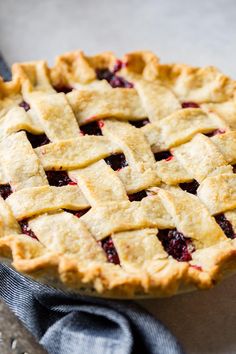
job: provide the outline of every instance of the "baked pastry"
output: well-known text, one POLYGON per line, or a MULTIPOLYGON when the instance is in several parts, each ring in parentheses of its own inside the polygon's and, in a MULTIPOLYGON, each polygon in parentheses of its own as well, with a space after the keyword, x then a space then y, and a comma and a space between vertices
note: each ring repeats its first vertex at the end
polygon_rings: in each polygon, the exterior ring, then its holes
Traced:
POLYGON ((111 52, 89 57, 80 52, 68 53, 57 58, 55 65, 50 69, 44 61, 26 63, 13 65, 13 79, 9 82, 0 82, 0 251, 1 257, 12 258, 14 268, 37 279, 46 279, 49 284, 58 284, 74 291, 84 289, 97 295, 116 297, 157 296, 168 296, 192 289, 207 289, 223 277, 236 271, 236 177, 234 165, 236 161, 236 83, 213 67, 195 68, 184 65, 162 65, 153 53, 141 51, 128 54, 120 62, 111 52))

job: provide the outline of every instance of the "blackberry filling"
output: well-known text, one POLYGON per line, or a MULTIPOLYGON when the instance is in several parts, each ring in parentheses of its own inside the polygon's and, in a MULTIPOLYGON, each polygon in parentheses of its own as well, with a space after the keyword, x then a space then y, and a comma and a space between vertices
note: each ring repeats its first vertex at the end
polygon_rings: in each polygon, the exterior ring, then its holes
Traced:
POLYGON ((205 135, 209 137, 210 137, 220 134, 224 134, 225 132, 225 130, 221 129, 216 129, 211 132, 204 134, 205 135))
POLYGON ((181 189, 187 192, 195 195, 197 194, 197 190, 199 186, 199 183, 195 180, 191 181, 193 182, 184 183, 180 183, 179 186, 181 189))
POLYGON ((116 75, 117 69, 111 71, 107 68, 103 68, 105 69, 96 69, 96 75, 98 80, 102 80, 104 79, 114 88, 120 87, 121 88, 132 88, 135 86, 120 76, 116 75))
POLYGON ((119 256, 118 255, 112 239, 110 236, 106 238, 99 242, 101 246, 105 252, 107 256, 107 258, 110 263, 119 264, 120 264, 119 256))
POLYGON ((134 86, 134 85, 123 78, 121 76, 113 75, 113 76, 109 82, 110 85, 114 88, 133 88, 134 86))
POLYGON ((184 261, 186 262, 192 260, 192 258, 191 253, 195 251, 195 249, 191 240, 191 239, 186 237, 180 232, 176 229, 166 229, 164 230, 159 230, 157 237, 158 237, 162 244, 166 252, 178 261, 184 261))
POLYGON ((236 236, 233 229, 232 224, 227 219, 224 214, 219 214, 215 216, 216 223, 217 222, 227 237, 231 239, 234 239, 236 236))
POLYGON ((73 89, 72 87, 64 85, 56 85, 58 86, 54 86, 54 88, 58 94, 59 93, 62 92, 66 94, 72 91, 73 89))
POLYGON ((25 108, 23 109, 27 112, 30 108, 30 106, 27 102, 23 101, 18 105, 23 108, 25 108))
POLYGON ((129 123, 137 128, 140 128, 150 123, 149 119, 147 118, 146 118, 142 120, 129 121, 129 123))
POLYGON ((113 73, 115 73, 121 70, 122 66, 123 66, 123 62, 121 60, 117 59, 116 61, 116 65, 115 63, 113 70, 113 73))
POLYGON ((33 148, 36 148, 50 143, 50 141, 46 135, 46 134, 35 135, 28 132, 26 132, 27 137, 31 144, 33 148))
POLYGON ((12 195, 12 190, 10 184, 3 184, 5 185, 0 185, 0 193, 1 197, 5 200, 11 193, 12 195))
POLYGON ((188 108, 200 108, 200 107, 197 103, 193 102, 184 102, 183 101, 182 106, 183 109, 188 108))
POLYGON ((154 152, 154 156, 156 161, 160 161, 164 159, 167 160, 171 160, 169 159, 173 158, 173 156, 170 151, 163 151, 155 153, 154 152))
POLYGON ((79 218, 86 214, 90 209, 90 208, 82 210, 77 210, 63 209, 65 211, 70 213, 79 218))
POLYGON ((130 194, 128 195, 129 199, 131 202, 134 201, 140 201, 147 196, 147 194, 145 190, 143 190, 136 193, 132 194, 130 194))
POLYGON ((115 171, 120 170, 120 169, 125 167, 129 165, 128 164, 126 160, 125 156, 122 152, 121 154, 115 154, 108 157, 104 159, 107 164, 115 171))
POLYGON ((84 135, 95 135, 97 136, 102 135, 101 126, 101 122, 99 122, 95 121, 82 126, 80 126, 80 129, 84 135))
POLYGON ((109 70, 110 69, 104 68, 106 69, 96 69, 96 75, 98 80, 104 80, 104 79, 109 82, 112 78, 114 74, 114 73, 109 70))
POLYGON ((47 178, 49 183, 51 186, 55 186, 59 187, 64 186, 70 184, 77 184, 71 180, 68 175, 66 171, 46 171, 47 178))
POLYGON ((38 240, 38 239, 32 230, 29 228, 27 220, 21 220, 23 221, 19 221, 19 223, 21 227, 22 233, 23 233, 28 236, 29 236, 34 239, 38 240))

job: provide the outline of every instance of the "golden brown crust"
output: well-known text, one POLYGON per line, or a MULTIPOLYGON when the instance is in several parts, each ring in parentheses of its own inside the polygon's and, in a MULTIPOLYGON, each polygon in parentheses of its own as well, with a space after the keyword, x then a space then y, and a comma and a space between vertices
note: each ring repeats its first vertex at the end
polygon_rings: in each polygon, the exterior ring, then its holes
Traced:
POLYGON ((69 85, 73 82, 78 82, 84 84, 88 83, 96 79, 95 69, 112 68, 116 60, 114 55, 110 52, 105 52, 101 54, 91 57, 83 55, 85 54, 81 51, 80 51, 66 53, 58 57, 54 66, 50 71, 50 76, 53 86, 59 87, 62 86, 69 85))
MULTIPOLYGON (((13 259, 13 266, 19 271, 35 278, 63 284, 68 289, 75 291, 85 288, 104 296, 130 298, 138 296, 169 296, 194 288, 204 289, 212 287, 216 282, 236 270, 236 242, 226 238, 207 210, 213 210, 210 206, 199 206, 196 201, 183 194, 179 197, 178 183, 196 179, 200 183, 221 176, 230 181, 230 188, 234 190, 235 180, 230 169, 225 169, 236 157, 232 152, 225 151, 217 140, 204 137, 201 133, 210 132, 213 128, 231 132, 236 126, 236 110, 235 99, 236 83, 213 67, 197 68, 179 64, 163 65, 153 53, 146 51, 130 53, 124 56, 121 70, 119 74, 135 84, 135 89, 131 89, 125 98, 124 89, 118 89, 110 94, 107 82, 96 81, 96 69, 114 68, 116 57, 110 51, 94 56, 85 56, 83 52, 75 51, 58 57, 53 68, 49 69, 44 61, 17 64, 13 65, 13 81, 6 83, 0 80, 0 138, 11 142, 11 133, 15 134, 10 150, 13 159, 17 148, 25 138, 23 133, 17 133, 19 128, 34 131, 37 124, 38 133, 44 130, 53 142, 49 148, 37 148, 30 164, 37 172, 33 182, 29 171, 24 171, 24 181, 12 169, 9 174, 16 191, 14 198, 6 200, 7 216, 0 211, 0 256, 13 259), (199 220, 197 229, 192 230, 198 247, 191 262, 178 262, 160 249, 160 244, 153 243, 158 250, 158 256, 147 259, 144 265, 138 265, 136 270, 129 255, 123 253, 123 267, 104 261, 104 255, 100 254, 98 258, 93 260, 92 255, 97 252, 93 231, 98 230, 98 239, 104 237, 100 216, 117 217, 118 226, 114 230, 112 223, 107 226, 121 252, 126 248, 124 233, 128 231, 134 241, 137 236, 135 230, 141 225, 144 251, 147 238, 159 228, 179 226, 186 229, 178 218, 182 211, 182 207, 175 200, 187 197, 186 202, 193 203, 193 208, 198 208, 198 215, 203 215, 213 227, 207 233, 199 220), (84 248, 85 262, 79 250, 58 240, 56 248, 52 238, 45 241, 44 236, 40 236, 40 242, 20 234, 15 224, 20 218, 34 216, 30 224, 43 234, 52 214, 39 215, 46 204, 44 190, 50 190, 40 163, 44 166, 51 166, 51 151, 61 151, 55 158, 59 169, 61 155, 66 152, 74 164, 70 175, 76 179, 84 194, 71 206, 78 208, 92 204, 92 210, 96 206, 99 213, 92 212, 91 224, 86 216, 79 221, 63 212, 53 214, 57 209, 67 208, 68 196, 66 189, 62 197, 55 201, 50 211, 62 226, 62 240, 66 223, 72 219, 71 241, 77 226, 84 238, 89 238, 89 249, 84 248), (93 149, 89 139, 83 147, 75 134, 79 134, 75 127, 86 124, 86 116, 91 121, 103 118, 107 120, 100 140, 101 150, 93 149), (194 146, 196 138, 199 148, 197 154, 208 149, 212 154, 215 165, 199 165, 198 173, 193 174, 191 163, 196 156, 191 156, 183 162, 181 158, 186 155, 186 146, 194 146), (119 172, 109 172, 100 159, 112 152, 125 151, 130 166, 119 172), (170 170, 158 173, 157 167, 163 165, 154 162, 149 145, 156 151, 175 147, 175 161, 170 163, 170 170), (130 206, 125 192, 133 193, 149 187, 159 187, 153 193, 156 201, 155 208, 146 201, 130 206), (39 210, 32 208, 27 216, 27 203, 22 199, 21 212, 16 208, 15 201, 21 189, 30 187, 34 188, 30 194, 33 201, 38 199, 39 210), (103 205, 99 204, 100 196, 95 187, 96 179, 102 179, 107 172, 113 193, 103 194, 103 205), (155 127, 152 131, 147 127, 141 128, 139 134, 123 121, 145 118, 145 112, 155 127), (71 129, 63 128, 67 140, 62 140, 55 122, 59 118, 62 105, 65 119, 71 122, 71 129), (193 101, 202 105, 202 109, 181 113, 181 102, 193 101), (27 117, 16 109, 22 100, 29 101, 32 111, 27 117), (83 160, 73 152, 75 146, 93 152, 83 160), (79 91, 66 94, 56 94, 56 90, 63 87, 76 87, 79 91), (177 121, 183 128, 180 135, 176 135, 174 127, 177 121), (168 122, 168 137, 162 126, 160 120, 168 122), (57 112, 50 110, 54 101, 61 108, 57 112), (129 213, 126 225, 124 215, 119 211, 123 208, 129 213), (199 123, 195 128, 193 118, 196 114, 199 123), (110 144, 108 150, 106 142, 110 139, 115 145, 110 144), (171 178, 174 170, 179 179, 171 178), (14 108, 15 116, 7 113, 14 108), (127 132, 133 133, 133 142, 127 132), (166 184, 163 190, 160 181, 166 184), (117 121, 109 119, 111 114, 117 121), (83 166, 83 173, 77 169, 83 166), (137 223, 136 215, 141 216, 137 223), (108 199, 114 199, 113 205, 108 199), (215 115, 208 115, 211 110, 215 115), (19 117, 16 121, 16 111, 19 117)), ((9 183, 5 172, 0 169, 0 184, 9 183)), ((195 218, 187 210, 188 219, 195 218)), ((202 204, 206 198, 199 193, 202 204)), ((223 210, 233 210, 232 205, 223 210)), ((84 247, 82 238, 80 247, 84 247)))

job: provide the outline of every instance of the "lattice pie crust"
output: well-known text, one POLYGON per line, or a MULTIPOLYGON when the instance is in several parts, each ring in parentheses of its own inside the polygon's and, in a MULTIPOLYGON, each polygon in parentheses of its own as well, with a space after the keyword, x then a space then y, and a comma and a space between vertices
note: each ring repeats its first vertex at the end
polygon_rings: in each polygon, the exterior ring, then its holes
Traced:
POLYGON ((13 258, 13 266, 19 271, 37 278, 45 276, 63 283, 66 288, 78 291, 82 288, 94 289, 97 294, 118 297, 134 297, 138 295, 168 296, 193 288, 209 288, 224 276, 233 272, 236 268, 236 177, 234 165, 236 161, 236 83, 213 67, 195 68, 184 65, 162 65, 153 53, 141 51, 128 54, 121 61, 109 52, 90 57, 76 51, 58 57, 54 66, 49 69, 45 61, 39 61, 13 65, 13 78, 11 82, 0 81, 0 196, 0 256, 13 258))

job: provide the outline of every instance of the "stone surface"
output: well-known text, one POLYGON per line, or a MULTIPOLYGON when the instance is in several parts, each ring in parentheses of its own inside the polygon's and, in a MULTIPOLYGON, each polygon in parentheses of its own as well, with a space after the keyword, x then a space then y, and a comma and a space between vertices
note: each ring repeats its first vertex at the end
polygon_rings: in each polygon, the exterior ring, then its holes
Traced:
POLYGON ((47 58, 52 63, 55 55, 80 48, 86 52, 92 54, 106 50, 113 50, 120 55, 131 50, 150 49, 157 53, 163 62, 184 62, 193 65, 215 65, 228 74, 236 77, 236 43, 235 39, 236 27, 236 8, 234 0, 175 0, 144 0, 124 0, 116 1, 106 0, 92 1, 72 0, 66 1, 62 0, 36 1, 26 0, 22 1, 9 0, 0 2, 0 49, 6 57, 9 63, 26 60, 35 60, 41 58, 47 58))
POLYGON ((36 341, 33 336, 29 333, 18 319, 14 315, 8 308, 3 301, 0 301, 0 353, 3 354, 46 354, 46 352, 36 341))
POLYGON ((207 291, 196 291, 191 293, 179 295, 171 298, 142 301, 138 302, 150 311, 157 318, 163 322, 179 340, 188 354, 236 354, 236 338, 235 334, 236 322, 236 314, 235 310, 236 302, 236 276, 232 276, 212 289, 207 291))

